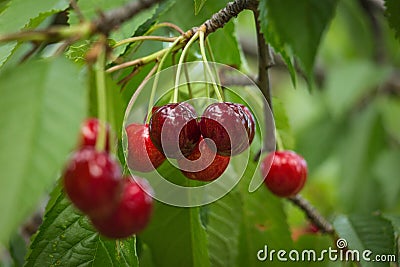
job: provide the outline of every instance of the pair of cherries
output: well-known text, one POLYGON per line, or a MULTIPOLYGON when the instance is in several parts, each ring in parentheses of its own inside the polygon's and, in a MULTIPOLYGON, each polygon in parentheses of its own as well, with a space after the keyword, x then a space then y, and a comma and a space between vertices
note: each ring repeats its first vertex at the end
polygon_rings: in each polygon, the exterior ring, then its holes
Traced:
POLYGON ((177 159, 178 166, 184 175, 191 179, 203 181, 211 181, 221 176, 229 164, 230 156, 236 155, 247 149, 254 138, 255 130, 254 118, 250 110, 245 105, 227 102, 214 103, 208 106, 198 121, 195 109, 188 103, 183 103, 173 103, 153 108, 152 114, 149 125, 131 124, 127 126, 128 146, 128 164, 131 169, 143 172, 152 171, 163 163, 166 157, 177 159))
POLYGON ((101 234, 109 238, 125 238, 137 233, 144 229, 151 218, 153 198, 147 193, 153 190, 144 178, 128 176, 123 177, 119 163, 109 152, 110 143, 109 145, 110 131, 107 125, 107 140, 104 151, 95 150, 95 146, 99 129, 99 120, 92 118, 86 121, 81 129, 81 142, 78 149, 71 157, 64 171, 63 178, 64 189, 67 195, 73 204, 90 218, 93 225, 101 234))

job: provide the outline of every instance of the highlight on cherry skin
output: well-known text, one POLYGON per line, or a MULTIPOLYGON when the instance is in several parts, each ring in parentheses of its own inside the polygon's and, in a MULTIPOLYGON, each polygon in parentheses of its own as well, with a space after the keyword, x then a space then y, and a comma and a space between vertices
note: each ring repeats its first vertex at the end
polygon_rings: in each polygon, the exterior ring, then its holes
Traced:
POLYGON ((287 150, 283 151, 276 151, 266 156, 261 163, 261 173, 264 178, 264 183, 272 193, 280 197, 290 197, 295 195, 301 191, 307 179, 307 164, 304 158, 292 151, 287 150))
POLYGON ((145 179, 138 177, 133 178, 129 176, 123 179, 123 192, 119 202, 112 213, 107 217, 98 219, 96 218, 91 218, 92 224, 99 232, 102 235, 109 238, 116 239, 126 238, 134 234, 141 232, 148 224, 151 218, 153 207, 153 200, 152 195, 154 194, 152 189, 148 182, 145 179))
POLYGON ((131 123, 126 127, 126 131, 128 142, 128 148, 127 163, 130 169, 141 172, 149 172, 154 170, 160 166, 166 159, 163 153, 160 152, 154 145, 150 138, 149 132, 149 128, 147 124, 143 124, 131 123))
POLYGON ((194 108, 187 103, 184 104, 180 103, 172 103, 157 108, 152 115, 149 124, 149 131, 151 140, 158 150, 168 157, 171 158, 177 158, 190 155, 199 141, 200 136, 200 132, 196 118, 196 114, 194 114, 194 108))
POLYGON ((250 111, 241 104, 226 102, 220 102, 218 103, 213 103, 206 108, 199 123, 200 130, 203 137, 211 139, 215 144, 217 148, 217 152, 219 155, 226 156, 236 155, 241 153, 249 147, 254 137, 255 131, 254 119, 250 111))

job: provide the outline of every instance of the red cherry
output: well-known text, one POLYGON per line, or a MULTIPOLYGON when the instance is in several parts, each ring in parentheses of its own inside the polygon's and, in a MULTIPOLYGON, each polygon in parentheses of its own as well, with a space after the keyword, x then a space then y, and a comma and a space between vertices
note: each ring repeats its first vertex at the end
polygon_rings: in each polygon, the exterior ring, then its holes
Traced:
POLYGON ((249 108, 247 106, 240 104, 238 104, 242 109, 244 112, 248 117, 248 127, 247 131, 249 139, 249 145, 251 144, 254 138, 255 134, 255 120, 253 115, 249 108))
MULTIPOLYGON (((88 118, 84 123, 80 130, 81 136, 80 148, 81 147, 89 146, 91 147, 95 147, 98 134, 99 130, 99 120, 96 118, 88 118)), ((106 139, 105 150, 109 152, 109 146, 110 146, 109 142, 110 132, 110 127, 107 123, 106 126, 106 139)))
POLYGON ((169 104, 162 106, 155 110, 150 120, 149 127, 150 138, 155 146, 168 157, 177 158, 190 155, 200 139, 200 132, 196 118, 196 114, 193 113, 194 108, 188 108, 189 104, 179 104, 175 103, 173 104, 169 104))
POLYGON ((100 152, 91 147, 85 147, 73 154, 64 172, 63 179, 65 190, 69 198, 75 206, 83 212, 93 217, 104 217, 111 213, 116 203, 119 199, 121 190, 121 170, 117 161, 104 151, 100 152))
POLYGON ((177 163, 182 172, 187 178, 195 180, 206 181, 211 181, 216 179, 221 176, 229 164, 230 158, 216 154, 213 150, 209 148, 205 141, 201 138, 201 140, 192 153, 192 154, 185 158, 178 159, 177 163))
POLYGON ((94 227, 104 236, 115 239, 122 238, 126 238, 143 230, 148 225, 152 213, 153 201, 152 197, 153 191, 147 181, 136 176, 134 180, 130 177, 125 179, 124 178, 122 198, 112 214, 106 218, 91 218, 94 227))
POLYGON ((226 102, 221 103, 213 103, 207 107, 203 114, 199 124, 200 130, 203 137, 211 139, 215 144, 217 148, 217 154, 225 156, 236 155, 248 148, 254 136, 254 120, 247 115, 240 104, 226 102))
POLYGON ((264 182, 271 192, 280 197, 288 197, 296 195, 304 186, 307 176, 307 162, 300 156, 292 151, 277 151, 270 154, 261 162, 261 172, 264 178, 264 182))
POLYGON ((148 125, 132 123, 126 127, 127 134, 128 140, 128 154, 127 163, 130 169, 142 172, 148 172, 152 171, 161 165, 165 161, 165 156, 155 147, 150 138, 149 133, 148 125))

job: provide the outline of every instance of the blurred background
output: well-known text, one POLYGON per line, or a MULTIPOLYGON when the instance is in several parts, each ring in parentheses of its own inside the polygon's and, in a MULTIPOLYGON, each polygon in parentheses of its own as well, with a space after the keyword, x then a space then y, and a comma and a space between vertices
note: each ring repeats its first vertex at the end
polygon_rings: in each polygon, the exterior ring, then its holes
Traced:
MULTIPOLYGON (((400 213, 400 205, 400 55, 399 42, 384 18, 383 1, 364 1, 344 0, 339 2, 335 16, 323 39, 318 52, 315 70, 315 85, 311 89, 302 72, 298 72, 296 85, 294 86, 288 71, 279 57, 275 58, 275 65, 271 70, 272 89, 275 111, 287 116, 287 124, 281 134, 286 148, 295 150, 304 156, 308 163, 310 175, 306 186, 302 193, 313 203, 317 203, 318 209, 332 217, 340 213, 400 213)), ((237 22, 239 39, 251 73, 257 73, 257 48, 252 14, 243 12, 239 17, 237 22)), ((288 215, 294 226, 303 220, 303 213, 289 205, 288 215)))

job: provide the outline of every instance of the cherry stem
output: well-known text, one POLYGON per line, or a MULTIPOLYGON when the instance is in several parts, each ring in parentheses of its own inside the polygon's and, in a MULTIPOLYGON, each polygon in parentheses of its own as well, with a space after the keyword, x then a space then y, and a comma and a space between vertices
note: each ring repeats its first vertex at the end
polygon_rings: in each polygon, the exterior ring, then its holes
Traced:
POLYGON ((199 32, 200 38, 200 49, 204 64, 207 71, 210 76, 213 87, 218 100, 221 102, 223 102, 223 98, 218 88, 214 79, 213 74, 208 63, 204 47, 205 47, 204 43, 205 35, 204 31, 200 29, 196 32, 199 32))
POLYGON ((187 84, 189 98, 192 99, 193 97, 192 89, 190 83, 190 79, 188 70, 188 66, 186 64, 184 67, 184 73, 186 81, 186 86, 187 84))
POLYGON ((216 77, 217 85, 222 95, 223 95, 223 92, 221 87, 221 83, 220 81, 218 72, 215 63, 216 65, 216 61, 217 62, 214 56, 214 55, 211 44, 210 44, 209 40, 206 39, 205 41, 205 45, 213 63, 214 64, 212 64, 215 77, 216 77))
POLYGON ((175 41, 177 37, 173 37, 155 36, 135 36, 137 37, 133 37, 125 39, 124 39, 118 42, 113 45, 113 48, 129 43, 131 43, 139 41, 151 40, 165 42, 173 42, 175 41))
POLYGON ((283 143, 282 139, 278 130, 276 129, 275 128, 275 132, 276 146, 277 146, 276 150, 283 150, 285 149, 283 143))
POLYGON ((185 33, 180 27, 175 24, 168 22, 161 22, 163 23, 159 23, 153 26, 151 29, 152 32, 156 30, 157 29, 164 27, 168 27, 175 30, 181 34, 184 34, 185 33))
MULTIPOLYGON (((136 90, 136 92, 140 92, 144 87, 156 71, 158 69, 159 63, 157 62, 149 72, 140 84, 136 90)), ((145 119, 144 123, 148 122, 150 114, 147 114, 146 118, 145 119)), ((149 103, 149 106, 151 106, 151 103, 149 103)))
POLYGON ((181 36, 177 38, 172 44, 165 52, 159 63, 155 76, 149 101, 147 116, 147 121, 149 121, 152 110, 155 94, 158 84, 160 73, 163 65, 167 57, 178 43, 182 40, 183 40, 183 36, 181 36))
POLYGON ((95 66, 95 76, 96 80, 97 98, 98 113, 99 125, 99 130, 95 146, 96 150, 101 151, 105 150, 106 138, 106 121, 107 115, 106 104, 106 93, 105 74, 104 69, 106 58, 105 48, 103 45, 97 59, 95 66))
POLYGON ((199 32, 196 32, 188 42, 184 48, 179 59, 178 65, 176 73, 175 84, 173 100, 174 104, 178 102, 179 92, 179 84, 180 76, 182 68, 183 62, 188 51, 190 47, 199 36, 199 32))

